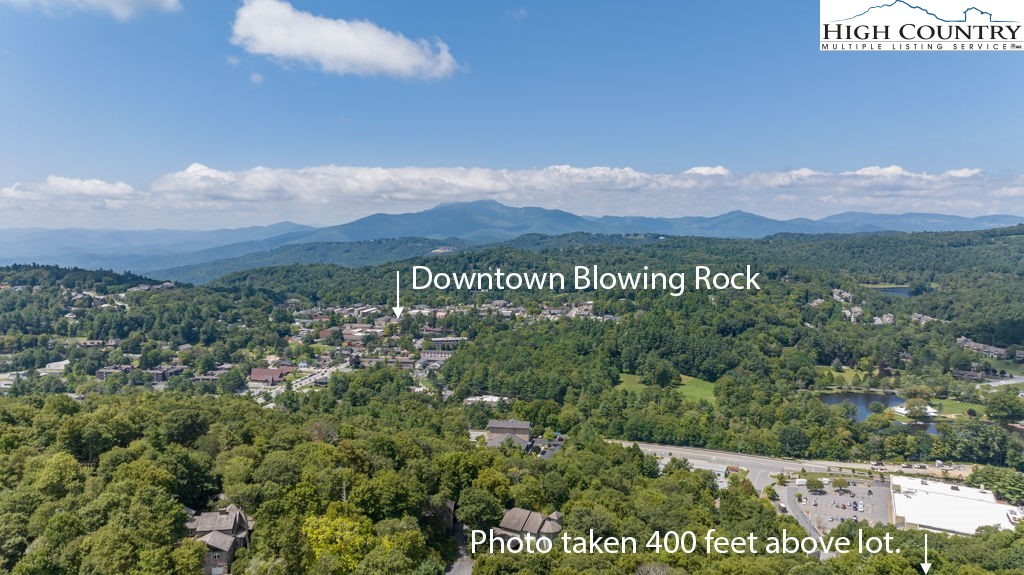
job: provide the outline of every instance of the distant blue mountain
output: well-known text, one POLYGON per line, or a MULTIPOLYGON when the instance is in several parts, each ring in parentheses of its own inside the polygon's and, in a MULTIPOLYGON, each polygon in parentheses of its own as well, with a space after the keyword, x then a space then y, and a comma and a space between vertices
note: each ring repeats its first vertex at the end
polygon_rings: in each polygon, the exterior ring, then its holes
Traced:
POLYGON ((483 242, 498 241, 532 233, 555 235, 577 231, 601 232, 601 228, 593 225, 584 218, 564 211, 530 207, 519 208, 507 206, 494 201, 486 200, 466 203, 441 204, 425 211, 405 214, 376 214, 346 224, 318 229, 297 242, 324 242, 357 241, 384 238, 414 237, 437 238, 457 237, 483 242))
POLYGON ((31 262, 131 271, 157 277, 190 278, 206 277, 219 266, 236 271, 253 264, 329 261, 357 265, 384 257, 392 258, 422 255, 449 244, 468 250, 470 246, 502 242, 529 234, 558 235, 576 232, 603 234, 651 234, 729 238, 758 238, 780 233, 800 233, 804 234, 877 232, 969 231, 1024 224, 1022 216, 995 215, 972 218, 928 213, 890 214, 847 212, 816 220, 806 219, 777 220, 741 211, 733 211, 718 216, 666 218, 623 216, 584 217, 564 211, 532 207, 511 207, 491 200, 440 205, 424 211, 402 214, 375 214, 341 225, 317 228, 288 223, 231 230, 199 231, 163 230, 137 231, 92 230, 8 230, 0 234, 0 265, 31 262), (375 241, 417 238, 417 240, 381 243, 375 241))
MULTIPOLYGON (((271 225, 206 231, 161 229, 149 230, 73 229, 55 229, 27 228, 3 230, 0 234, 0 266, 15 263, 42 263, 79 266, 86 268, 105 268, 119 271, 135 269, 157 269, 150 266, 167 267, 164 263, 187 254, 202 254, 214 247, 234 245, 241 247, 239 255, 280 245, 281 239, 296 234, 308 233, 316 228, 289 222, 283 222, 271 225), (270 238, 276 238, 270 245, 261 243, 270 238)), ((218 251, 212 258, 226 257, 218 251)))

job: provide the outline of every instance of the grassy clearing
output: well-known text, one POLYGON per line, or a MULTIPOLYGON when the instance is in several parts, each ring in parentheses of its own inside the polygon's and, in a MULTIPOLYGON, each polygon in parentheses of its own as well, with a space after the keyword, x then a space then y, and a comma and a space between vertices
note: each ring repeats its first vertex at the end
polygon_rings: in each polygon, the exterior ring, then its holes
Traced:
POLYGON ((1022 366, 1014 361, 1008 360, 1003 360, 985 359, 994 369, 1006 371, 1008 373, 1015 376, 1024 375, 1024 370, 1022 370, 1022 366))
POLYGON ((678 392, 686 398, 698 401, 703 399, 715 404, 714 387, 714 383, 684 375, 681 378, 682 384, 676 388, 678 392))
POLYGON ((985 415, 986 411, 983 405, 965 402, 949 399, 937 399, 930 402, 933 406, 940 410, 940 413, 944 415, 966 415, 967 409, 972 409, 979 415, 985 415))
MULTIPOLYGON (((688 376, 683 375, 679 385, 675 387, 676 391, 685 398, 697 401, 703 399, 715 404, 714 389, 714 383, 688 376)), ((620 384, 615 388, 633 392, 639 392, 649 387, 640 382, 639 376, 626 373, 620 373, 620 384)))

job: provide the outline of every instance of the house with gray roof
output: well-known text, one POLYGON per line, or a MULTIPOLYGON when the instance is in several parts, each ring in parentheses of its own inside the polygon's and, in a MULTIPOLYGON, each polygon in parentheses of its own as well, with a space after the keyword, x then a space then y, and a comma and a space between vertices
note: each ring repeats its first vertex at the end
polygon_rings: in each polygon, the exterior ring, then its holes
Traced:
POLYGON ((494 536, 506 538, 521 537, 528 534, 537 537, 554 538, 562 529, 562 514, 558 511, 546 516, 538 512, 516 507, 506 510, 501 521, 497 527, 493 529, 494 536))
POLYGON ((238 549, 248 546, 254 523, 241 508, 233 504, 222 509, 193 516, 185 523, 190 537, 207 544, 207 552, 204 558, 203 575, 230 575, 231 564, 238 549))

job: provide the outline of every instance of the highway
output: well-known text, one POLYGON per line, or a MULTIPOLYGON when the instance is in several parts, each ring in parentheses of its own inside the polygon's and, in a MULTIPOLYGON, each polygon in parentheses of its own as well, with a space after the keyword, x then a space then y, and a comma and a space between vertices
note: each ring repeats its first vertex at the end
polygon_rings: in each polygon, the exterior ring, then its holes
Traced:
POLYGON ((834 473, 855 471, 862 473, 904 473, 937 477, 959 478, 966 477, 970 472, 969 466, 963 466, 959 469, 941 469, 929 464, 925 469, 906 470, 897 465, 875 466, 865 463, 815 460, 783 459, 698 448, 616 440, 608 441, 628 446, 637 444, 643 452, 662 457, 670 456, 696 461, 736 466, 749 471, 748 478, 759 491, 773 483, 772 475, 794 472, 834 473))
POLYGON ((697 448, 615 440, 610 441, 627 446, 637 444, 642 451, 661 457, 685 458, 689 460, 736 466, 749 471, 748 478, 759 491, 775 482, 770 476, 782 473, 799 472, 803 471, 821 473, 836 472, 841 468, 847 470, 870 471, 871 466, 867 464, 821 461, 806 461, 774 458, 697 448))

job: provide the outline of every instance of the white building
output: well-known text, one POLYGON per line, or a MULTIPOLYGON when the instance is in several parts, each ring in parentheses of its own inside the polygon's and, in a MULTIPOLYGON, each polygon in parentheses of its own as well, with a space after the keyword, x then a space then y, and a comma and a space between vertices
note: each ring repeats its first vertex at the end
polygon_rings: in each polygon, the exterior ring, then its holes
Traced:
MULTIPOLYGON (((939 411, 935 408, 929 405, 924 408, 924 415, 929 418, 939 416, 939 411)), ((892 408, 893 412, 894 412, 902 416, 908 416, 908 410, 905 403, 904 405, 897 406, 892 408)))
POLYGON ((973 535, 979 527, 992 526, 1012 531, 1022 518, 1021 511, 1015 507, 997 502, 994 495, 987 490, 944 483, 931 480, 894 475, 891 479, 892 514, 891 522, 899 528, 914 528, 932 531, 966 535, 973 535))
POLYGON ((507 397, 492 395, 482 395, 480 396, 474 396, 465 398, 462 402, 466 405, 481 404, 496 406, 503 402, 509 402, 512 400, 507 397))
POLYGON ((70 364, 70 360, 64 360, 62 361, 48 363, 45 367, 38 370, 39 375, 62 375, 66 367, 70 364))

